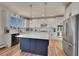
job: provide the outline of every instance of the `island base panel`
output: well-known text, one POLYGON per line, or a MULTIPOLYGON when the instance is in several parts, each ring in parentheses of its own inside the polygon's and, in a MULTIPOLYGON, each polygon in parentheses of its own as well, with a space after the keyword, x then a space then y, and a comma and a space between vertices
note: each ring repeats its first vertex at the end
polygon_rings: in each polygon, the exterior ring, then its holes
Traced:
POLYGON ((48 54, 48 48, 49 40, 39 39, 26 38, 20 38, 20 47, 21 51, 26 52, 34 53, 35 54, 47 56, 48 54))

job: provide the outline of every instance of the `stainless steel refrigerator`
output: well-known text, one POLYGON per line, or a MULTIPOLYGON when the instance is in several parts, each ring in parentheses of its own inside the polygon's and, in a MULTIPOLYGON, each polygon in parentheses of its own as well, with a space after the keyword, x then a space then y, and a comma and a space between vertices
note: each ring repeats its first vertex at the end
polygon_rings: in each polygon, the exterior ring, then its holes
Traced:
POLYGON ((79 53, 78 52, 79 48, 77 47, 79 46, 78 43, 79 39, 78 41, 79 37, 78 39, 79 35, 78 33, 79 31, 79 15, 77 15, 70 17, 70 18, 65 20, 63 23, 63 49, 65 53, 69 56, 78 56, 79 53))

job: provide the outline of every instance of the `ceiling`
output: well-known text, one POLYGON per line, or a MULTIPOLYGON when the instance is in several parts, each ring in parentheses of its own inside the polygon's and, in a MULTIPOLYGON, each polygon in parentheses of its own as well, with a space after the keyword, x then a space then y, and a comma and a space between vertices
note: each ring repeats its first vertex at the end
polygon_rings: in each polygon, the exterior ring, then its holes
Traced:
MULTIPOLYGON (((32 17, 43 17, 44 15, 44 5, 45 7, 44 2, 0 2, 0 4, 6 7, 16 13, 23 16, 30 17, 31 17, 31 9, 30 5, 32 5, 32 17)), ((47 2, 46 9, 46 15, 49 16, 60 15, 64 15, 65 7, 63 3, 64 2, 47 2)))

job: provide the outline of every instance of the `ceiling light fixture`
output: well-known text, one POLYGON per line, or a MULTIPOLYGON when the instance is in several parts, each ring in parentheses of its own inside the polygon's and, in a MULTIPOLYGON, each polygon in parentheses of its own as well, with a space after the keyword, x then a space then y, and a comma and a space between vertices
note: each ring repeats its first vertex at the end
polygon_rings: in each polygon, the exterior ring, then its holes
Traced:
POLYGON ((30 5, 30 16, 32 19, 32 5, 30 5))
POLYGON ((44 15, 46 18, 46 8, 47 4, 48 3, 44 2, 44 15))
POLYGON ((46 24, 47 23, 46 16, 47 18, 46 12, 47 12, 46 8, 47 6, 47 2, 44 2, 44 14, 43 18, 44 16, 43 22, 44 20, 43 24, 46 24))
POLYGON ((32 22, 32 5, 30 5, 30 25, 32 22))

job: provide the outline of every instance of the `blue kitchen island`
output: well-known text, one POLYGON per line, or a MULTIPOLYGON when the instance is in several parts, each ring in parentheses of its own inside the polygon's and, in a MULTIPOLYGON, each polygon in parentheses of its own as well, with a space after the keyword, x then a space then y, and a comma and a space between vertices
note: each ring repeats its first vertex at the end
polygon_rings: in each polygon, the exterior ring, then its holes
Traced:
POLYGON ((48 33, 38 32, 33 32, 29 33, 16 36, 19 37, 20 43, 20 48, 22 52, 28 52, 36 54, 41 55, 47 56, 48 54, 48 49, 49 41, 49 37, 48 33))

